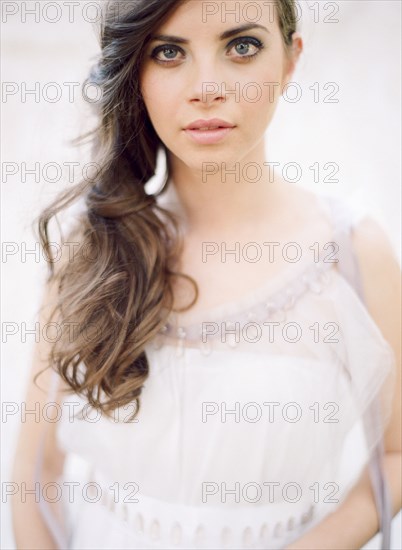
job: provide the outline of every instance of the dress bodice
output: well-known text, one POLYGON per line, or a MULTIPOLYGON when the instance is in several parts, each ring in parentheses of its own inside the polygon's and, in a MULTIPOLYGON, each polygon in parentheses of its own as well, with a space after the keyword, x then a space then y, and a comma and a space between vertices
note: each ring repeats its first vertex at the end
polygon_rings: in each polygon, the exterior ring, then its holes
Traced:
MULTIPOLYGON (((70 548, 283 548, 337 507, 347 495, 381 435, 390 413, 389 398, 393 383, 394 356, 391 349, 350 283, 335 262, 327 262, 331 249, 314 260, 300 261, 265 285, 242 298, 219 306, 183 325, 175 315, 156 338, 145 347, 150 372, 141 395, 141 407, 135 422, 124 422, 133 411, 129 406, 116 410, 114 419, 99 416, 78 396, 64 398, 62 409, 86 414, 63 414, 57 433, 58 444, 70 458, 65 470, 82 476, 82 484, 92 482, 91 497, 64 504, 70 519, 70 548), (363 430, 362 416, 376 395, 380 395, 379 423, 372 426, 368 437, 363 430)), ((334 242, 351 220, 335 199, 324 199, 334 242)))

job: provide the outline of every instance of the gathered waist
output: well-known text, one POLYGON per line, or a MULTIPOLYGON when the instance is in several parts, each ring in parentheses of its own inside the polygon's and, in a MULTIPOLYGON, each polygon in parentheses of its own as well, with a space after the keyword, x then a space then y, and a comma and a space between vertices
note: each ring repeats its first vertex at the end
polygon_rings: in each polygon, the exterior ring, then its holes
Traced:
POLYGON ((278 502, 258 505, 250 503, 246 505, 229 501, 218 506, 205 503, 196 506, 175 502, 170 502, 142 494, 134 482, 121 485, 111 482, 98 470, 90 468, 87 480, 86 496, 84 506, 92 509, 91 516, 95 518, 97 506, 103 509, 100 517, 105 517, 106 512, 114 524, 118 522, 128 537, 132 536, 145 548, 215 548, 255 548, 276 549, 284 547, 310 528, 322 515, 322 510, 318 510, 318 505, 305 499, 297 502, 278 502))

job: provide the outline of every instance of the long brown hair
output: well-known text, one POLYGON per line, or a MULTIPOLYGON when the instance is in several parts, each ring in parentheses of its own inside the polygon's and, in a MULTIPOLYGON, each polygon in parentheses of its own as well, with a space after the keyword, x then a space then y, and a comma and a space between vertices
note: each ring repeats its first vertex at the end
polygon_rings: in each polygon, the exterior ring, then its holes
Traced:
MULTIPOLYGON (((188 308, 197 300, 198 290, 194 279, 174 270, 182 248, 176 217, 156 203, 156 197, 165 191, 170 177, 168 164, 163 187, 157 193, 148 194, 144 186, 155 175, 158 151, 167 151, 150 122, 139 88, 139 76, 143 53, 150 35, 180 4, 180 0, 111 0, 104 6, 100 32, 101 52, 83 85, 83 91, 92 82, 102 91, 102 100, 92 103, 99 124, 94 130, 77 138, 73 143, 91 137, 93 162, 96 167, 95 173, 59 195, 35 220, 49 269, 47 282, 57 283, 58 298, 52 313, 63 327, 75 328, 73 339, 70 330, 63 330, 61 336, 53 343, 49 356, 49 368, 54 368, 72 391, 85 397, 90 405, 110 416, 115 409, 135 400, 136 410, 131 420, 139 413, 141 389, 148 376, 148 365, 144 347, 161 330, 174 306, 172 280, 174 276, 186 277, 194 284, 195 298, 188 308), (80 246, 56 271, 48 233, 50 219, 82 197, 85 207, 65 242, 78 237, 80 246)), ((291 37, 297 26, 297 7, 294 0, 274 0, 285 49, 291 45, 291 37)))

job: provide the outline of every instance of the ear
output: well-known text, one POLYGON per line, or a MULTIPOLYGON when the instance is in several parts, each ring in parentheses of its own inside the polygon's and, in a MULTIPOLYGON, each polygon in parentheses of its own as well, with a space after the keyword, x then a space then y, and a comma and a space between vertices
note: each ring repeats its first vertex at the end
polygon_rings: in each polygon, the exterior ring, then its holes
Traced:
POLYGON ((290 47, 288 57, 287 55, 285 59, 283 79, 282 80, 283 84, 283 88, 290 82, 293 74, 295 70, 300 56, 303 51, 304 46, 302 37, 299 32, 292 33, 292 44, 290 47))

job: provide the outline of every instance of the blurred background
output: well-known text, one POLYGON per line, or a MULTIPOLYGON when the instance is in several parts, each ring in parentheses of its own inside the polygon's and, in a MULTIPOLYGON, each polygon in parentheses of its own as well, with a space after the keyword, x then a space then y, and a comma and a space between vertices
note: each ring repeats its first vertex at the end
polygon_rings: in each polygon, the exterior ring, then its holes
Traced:
MULTIPOLYGON (((2 198, 1 221, 3 255, 2 262, 2 402, 19 402, 23 399, 35 334, 22 334, 20 329, 23 323, 33 330, 47 267, 30 225, 44 206, 64 188, 80 180, 89 157, 89 148, 72 148, 68 141, 91 127, 90 111, 81 94, 81 85, 98 51, 96 28, 99 12, 94 1, 57 1, 51 2, 2 1, 1 67, 2 71, 2 198)), ((303 89, 303 97, 296 103, 282 99, 267 135, 267 159, 281 163, 296 162, 303 168, 303 176, 298 184, 321 193, 345 197, 359 210, 369 212, 384 228, 400 261, 401 209, 401 153, 401 2, 391 0, 343 0, 335 2, 299 2, 305 49, 293 78, 303 89), (323 170, 325 163, 334 163, 339 167, 338 182, 324 181, 332 170, 323 170), (322 168, 319 180, 314 181, 312 167, 316 162, 322 168), (336 88, 337 103, 325 102, 336 88)), ((9 479, 19 423, 17 414, 2 422, 2 444, 1 473, 3 482, 9 479)), ((9 505, 2 498, 2 549, 15 548, 12 531, 9 505)), ((392 549, 401 548, 401 513, 393 520, 392 549)), ((365 548, 378 548, 378 539, 374 538, 365 548)))

